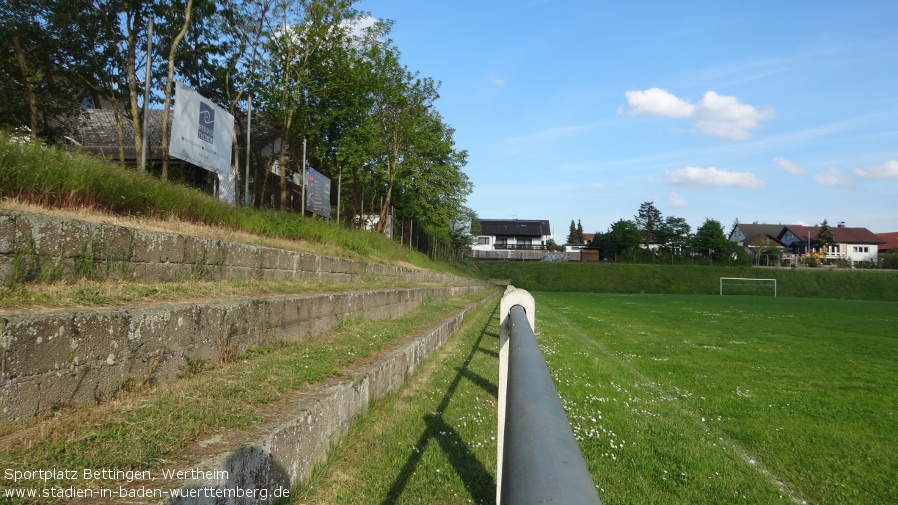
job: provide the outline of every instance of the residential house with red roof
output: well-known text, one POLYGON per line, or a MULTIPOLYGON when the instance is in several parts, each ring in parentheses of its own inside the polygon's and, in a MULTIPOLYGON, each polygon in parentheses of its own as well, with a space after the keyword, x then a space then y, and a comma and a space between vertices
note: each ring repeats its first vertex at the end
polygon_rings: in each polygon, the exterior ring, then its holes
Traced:
POLYGON ((835 243, 828 245, 821 244, 816 239, 820 232, 821 226, 785 225, 777 239, 782 243, 792 252, 803 255, 812 252, 824 253, 826 259, 837 260, 845 260, 853 262, 878 262, 879 245, 887 243, 882 238, 865 228, 849 227, 840 224, 830 228, 835 238, 835 243))
POLYGON ((886 233, 876 233, 880 238, 886 242, 879 245, 879 254, 893 253, 898 252, 898 232, 890 232, 886 233))

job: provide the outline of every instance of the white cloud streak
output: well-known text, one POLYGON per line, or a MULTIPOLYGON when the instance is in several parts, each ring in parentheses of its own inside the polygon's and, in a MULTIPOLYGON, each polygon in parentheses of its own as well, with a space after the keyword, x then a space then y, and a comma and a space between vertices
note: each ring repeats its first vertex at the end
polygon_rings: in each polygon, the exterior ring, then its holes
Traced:
POLYGON ((789 174, 802 174, 806 173, 805 169, 796 163, 790 161, 784 158, 780 157, 776 157, 772 159, 782 171, 789 174))
POLYGON ((827 170, 815 174, 814 179, 817 184, 822 186, 837 187, 852 187, 853 183, 839 172, 838 170, 830 166, 827 170))
POLYGON ((888 162, 863 169, 859 168, 854 170, 855 175, 861 178, 868 179, 873 179, 894 178, 898 177, 898 161, 894 160, 887 161, 888 162))
POLYGON ((658 88, 651 88, 644 91, 630 91, 624 92, 628 102, 628 106, 618 109, 618 114, 635 115, 659 115, 677 119, 688 119, 693 121, 695 133, 717 136, 722 139, 737 141, 751 138, 750 130, 760 127, 760 122, 774 118, 774 110, 768 107, 758 108, 742 103, 734 96, 720 95, 713 91, 706 92, 698 103, 693 104, 672 94, 666 90, 658 88))
POLYGON ((688 207, 689 203, 677 193, 674 192, 670 194, 670 202, 671 206, 677 208, 688 207))
POLYGON ((717 169, 716 167, 702 168, 688 166, 683 168, 669 171, 667 182, 672 185, 702 189, 706 189, 721 186, 755 190, 767 188, 767 183, 748 172, 735 172, 717 169))

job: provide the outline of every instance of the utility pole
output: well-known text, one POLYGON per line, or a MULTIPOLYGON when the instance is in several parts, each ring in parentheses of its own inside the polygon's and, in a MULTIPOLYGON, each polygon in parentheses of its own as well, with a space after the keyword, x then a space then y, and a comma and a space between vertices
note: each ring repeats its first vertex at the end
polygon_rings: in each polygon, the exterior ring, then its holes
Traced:
POLYGON ((141 156, 139 165, 140 171, 145 171, 146 167, 148 132, 148 107, 152 53, 153 19, 151 16, 148 21, 147 44, 145 83, 145 87, 143 109, 143 117, 142 148, 141 156))

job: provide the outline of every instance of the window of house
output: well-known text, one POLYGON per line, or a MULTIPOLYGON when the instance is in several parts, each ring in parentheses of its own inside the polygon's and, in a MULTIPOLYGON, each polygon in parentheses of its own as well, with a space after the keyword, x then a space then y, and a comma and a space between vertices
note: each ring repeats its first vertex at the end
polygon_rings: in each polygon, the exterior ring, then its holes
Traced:
POLYGON ((479 237, 478 238, 478 244, 481 245, 489 245, 491 239, 487 236, 481 236, 479 237))

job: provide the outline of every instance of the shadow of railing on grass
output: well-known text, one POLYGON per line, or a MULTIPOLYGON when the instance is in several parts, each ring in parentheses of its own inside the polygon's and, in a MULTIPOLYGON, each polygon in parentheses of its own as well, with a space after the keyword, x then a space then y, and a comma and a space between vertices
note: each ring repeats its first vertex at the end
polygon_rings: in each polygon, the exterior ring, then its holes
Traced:
POLYGON ((492 337, 498 341, 499 335, 488 330, 497 327, 496 319, 499 308, 497 304, 462 365, 456 368, 457 372, 436 409, 424 417, 425 428, 415 445, 415 450, 411 453, 394 481, 381 505, 392 505, 401 497, 417 466, 420 462, 427 446, 432 440, 436 440, 443 452, 466 487, 475 503, 493 503, 495 499, 496 482, 490 470, 475 457, 457 431, 443 419, 442 415, 449 406, 452 398, 464 378, 469 380, 496 398, 498 397, 498 385, 470 370, 470 365, 477 353, 482 352, 494 357, 499 356, 494 351, 481 348, 481 344, 486 337, 492 337))

